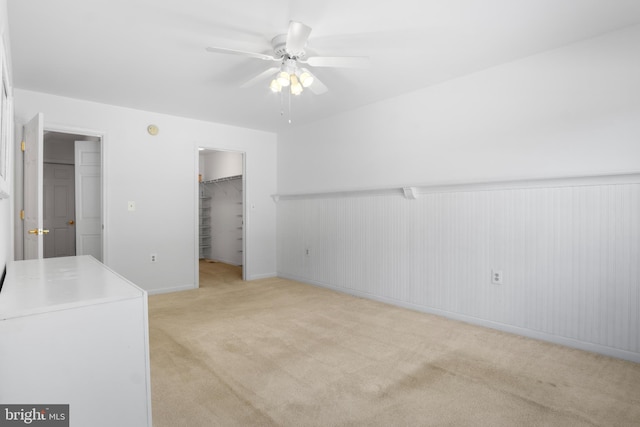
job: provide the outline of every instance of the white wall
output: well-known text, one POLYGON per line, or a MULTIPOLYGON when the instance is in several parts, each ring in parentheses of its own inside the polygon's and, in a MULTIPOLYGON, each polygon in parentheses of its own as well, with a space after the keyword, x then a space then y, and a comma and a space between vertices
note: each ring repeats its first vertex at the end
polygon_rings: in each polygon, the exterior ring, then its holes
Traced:
POLYGON ((640 78, 640 54, 640 25, 493 68, 451 81, 284 132, 278 137, 278 192, 283 193, 312 192, 450 182, 464 182, 503 179, 614 173, 640 170, 640 78))
POLYGON ((211 180, 233 176, 242 175, 243 173, 243 162, 242 153, 226 151, 204 151, 200 153, 200 172, 203 176, 203 180, 211 180))
POLYGON ((588 180, 576 186, 571 180, 547 183, 533 190, 527 181, 488 190, 474 186, 425 189, 441 193, 404 200, 400 187, 408 186, 640 172, 640 25, 497 67, 307 125, 278 136, 278 193, 295 195, 278 201, 278 275, 488 326, 640 361, 640 270, 640 193, 640 175, 631 175, 630 183, 609 182, 608 178, 588 180), (490 284, 491 268, 504 270, 505 283, 499 286, 490 284), (349 189, 394 188, 396 192, 344 194, 349 189))
POLYGON ((110 267, 146 290, 160 292, 193 287, 196 281, 197 249, 197 205, 198 147, 226 149, 246 152, 247 171, 247 199, 253 208, 247 211, 247 279, 275 275, 275 207, 270 197, 276 189, 276 139, 274 134, 188 119, 21 90, 15 90, 16 121, 23 124, 38 112, 44 112, 45 127, 69 127, 102 132, 105 136, 103 143, 106 182, 105 261, 110 267), (146 130, 149 124, 156 124, 161 129, 157 136, 150 136, 146 130), (136 202, 136 211, 130 213, 127 209, 128 200, 136 202), (149 257, 151 253, 157 254, 158 261, 152 265, 149 257))
POLYGON ((278 263, 280 275, 358 295, 470 322, 640 362, 640 173, 621 180, 581 183, 570 180, 549 183, 535 188, 510 184, 488 190, 465 186, 421 195, 415 200, 407 200, 401 194, 361 195, 283 199, 278 202, 278 263), (492 284, 492 270, 502 271, 503 284, 492 284))
MULTIPOLYGON (((13 217, 13 198, 0 199, 0 274, 8 261, 13 260, 13 231, 12 227, 13 217)), ((10 65, 10 47, 9 32, 7 18, 7 7, 6 0, 0 0, 0 43, 3 43, 6 48, 5 53, 7 61, 10 65)), ((6 172, 8 185, 11 193, 13 178, 13 165, 10 160, 6 172)), ((9 159, 13 159, 13 144, 8 140, 9 148, 7 155, 9 159)), ((11 86, 11 75, 9 75, 9 82, 11 86)))

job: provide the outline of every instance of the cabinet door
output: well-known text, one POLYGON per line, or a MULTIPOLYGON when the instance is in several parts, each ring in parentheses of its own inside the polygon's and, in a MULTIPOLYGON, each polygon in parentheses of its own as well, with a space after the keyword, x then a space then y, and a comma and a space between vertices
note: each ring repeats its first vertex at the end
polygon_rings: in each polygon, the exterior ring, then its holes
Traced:
POLYGON ((0 400, 3 404, 50 403, 70 405, 70 425, 82 426, 108 427, 117 426, 151 426, 151 419, 146 312, 146 296, 111 303, 90 305, 77 308, 14 318, 0 321, 0 334, 7 345, 0 346, 0 400))

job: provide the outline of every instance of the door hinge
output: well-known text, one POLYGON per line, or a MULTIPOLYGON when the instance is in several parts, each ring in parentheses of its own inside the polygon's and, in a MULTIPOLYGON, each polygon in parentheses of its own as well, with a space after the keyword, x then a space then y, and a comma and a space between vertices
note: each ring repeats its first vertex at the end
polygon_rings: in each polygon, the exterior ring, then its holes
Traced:
POLYGON ((22 210, 20 212, 20 219, 23 220, 24 220, 25 216, 25 212, 26 211, 22 210))
POLYGON ((23 153, 26 149, 26 146, 25 141, 21 141, 21 150, 23 153))

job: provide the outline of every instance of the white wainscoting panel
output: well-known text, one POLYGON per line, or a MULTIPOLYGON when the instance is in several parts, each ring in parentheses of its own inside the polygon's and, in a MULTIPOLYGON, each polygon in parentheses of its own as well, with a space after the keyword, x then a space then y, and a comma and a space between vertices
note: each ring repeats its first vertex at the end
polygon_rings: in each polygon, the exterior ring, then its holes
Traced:
POLYGON ((455 191, 424 193, 413 200, 394 194, 283 198, 278 203, 278 274, 282 276, 408 307, 640 362, 640 183, 573 185, 568 181, 564 186, 556 182, 549 187, 495 188, 484 190, 458 187, 455 191), (492 270, 502 270, 503 284, 492 284, 492 270))

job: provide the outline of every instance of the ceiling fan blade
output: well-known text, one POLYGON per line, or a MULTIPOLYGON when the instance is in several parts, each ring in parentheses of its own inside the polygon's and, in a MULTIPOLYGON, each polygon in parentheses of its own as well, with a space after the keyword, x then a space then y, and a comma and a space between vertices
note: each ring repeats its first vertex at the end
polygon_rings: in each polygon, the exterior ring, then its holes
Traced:
POLYGON ((270 55, 262 54, 261 53, 249 52, 233 49, 218 47, 207 47, 206 49, 208 52, 215 53, 231 54, 255 58, 264 60, 273 61, 280 61, 280 58, 276 58, 270 55))
POLYGON ((368 68, 370 64, 370 59, 367 57, 310 57, 304 61, 300 61, 315 67, 325 67, 348 68, 368 68))
POLYGON ((328 90, 327 86, 322 83, 321 81, 316 78, 314 78, 314 80, 312 84, 308 87, 314 94, 319 95, 326 93, 328 90))
POLYGON ((312 29, 304 24, 294 21, 290 21, 286 42, 286 50, 289 55, 293 56, 297 56, 303 52, 312 29))
POLYGON ((326 93, 328 90, 327 86, 322 83, 316 76, 307 69, 305 68, 300 68, 300 70, 301 74, 308 73, 313 79, 313 81, 309 87, 308 85, 308 89, 312 91, 314 94, 318 95, 326 93))
POLYGON ((278 67, 271 67, 254 77, 249 80, 240 86, 242 88, 246 88, 254 85, 260 82, 261 81, 265 80, 269 77, 274 76, 279 69, 278 67))

